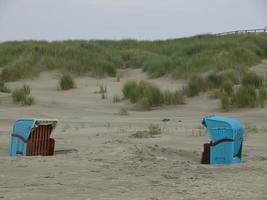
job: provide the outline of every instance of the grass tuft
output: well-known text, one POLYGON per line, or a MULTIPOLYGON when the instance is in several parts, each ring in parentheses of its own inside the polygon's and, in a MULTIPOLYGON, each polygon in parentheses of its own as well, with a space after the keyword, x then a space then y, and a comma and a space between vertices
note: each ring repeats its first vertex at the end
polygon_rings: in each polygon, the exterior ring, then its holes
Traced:
POLYGON ((70 74, 63 74, 60 79, 59 81, 59 85, 61 90, 67 90, 72 89, 76 86, 75 85, 74 81, 70 74))
POLYGON ((0 92, 5 93, 10 93, 11 91, 6 85, 4 82, 0 82, 0 92))
POLYGON ((20 102, 24 101, 24 100, 26 96, 26 95, 23 89, 19 88, 17 88, 12 92, 12 96, 13 102, 17 103, 20 102))
POLYGON ((233 97, 233 103, 236 107, 240 108, 245 107, 256 107, 258 102, 257 97, 257 92, 255 88, 250 86, 251 87, 248 87, 242 86, 238 88, 233 97))
POLYGON ((172 92, 168 91, 162 92, 160 88, 157 86, 153 84, 143 80, 138 83, 138 82, 130 80, 124 84, 122 91, 125 98, 130 100, 131 103, 140 103, 143 107, 144 110, 149 110, 153 107, 163 105, 161 104, 170 105, 184 104, 185 100, 184 101, 184 97, 181 92, 177 91, 172 92))
POLYGON ((101 96, 102 99, 107 99, 107 87, 102 84, 99 86, 99 92, 98 92, 101 96))
POLYGON ((223 77, 220 75, 216 73, 211 73, 213 74, 209 74, 206 79, 210 88, 219 88, 223 82, 223 77))
POLYGON ((240 84, 241 74, 241 72, 236 71, 238 70, 232 69, 227 69, 229 70, 225 70, 220 73, 220 76, 223 78, 221 79, 225 81, 223 82, 230 81, 235 84, 240 84))
POLYGON ((13 91, 11 97, 12 95, 13 102, 18 103, 20 103, 22 105, 32 105, 34 102, 34 98, 32 96, 28 96, 30 95, 30 87, 27 85, 22 86, 21 88, 17 88, 13 91))
POLYGON ((33 97, 31 96, 26 96, 24 100, 22 101, 22 105, 32 105, 34 102, 35 101, 33 97))
POLYGON ((262 108, 265 107, 265 102, 267 99, 267 90, 265 88, 261 88, 259 91, 259 95, 258 93, 259 97, 258 96, 259 100, 259 103, 262 108))
POLYGON ((26 95, 30 95, 31 91, 30 86, 25 84, 22 86, 22 89, 26 95))
POLYGON ((231 98, 228 94, 223 92, 221 95, 221 106, 223 110, 228 111, 229 111, 231 104, 231 98))
POLYGON ((131 103, 136 103, 139 99, 140 98, 138 93, 139 87, 137 82, 135 81, 129 80, 131 81, 126 82, 123 87, 122 92, 124 96, 126 99, 130 99, 131 103))
POLYGON ((152 135, 160 135, 162 132, 162 130, 160 126, 155 124, 150 124, 148 127, 149 134, 152 135))
POLYGON ((177 91, 172 92, 168 90, 166 90, 165 92, 164 90, 162 97, 163 95, 163 103, 166 105, 180 105, 185 103, 185 100, 183 94, 179 91, 175 90, 177 91))
POLYGON ((258 75, 254 72, 250 72, 248 73, 243 77, 242 81, 242 85, 245 86, 249 87, 251 86, 257 88, 261 88, 263 85, 263 78, 258 75))
POLYGON ((198 96, 200 92, 204 92, 209 90, 209 86, 207 81, 202 77, 198 75, 195 75, 191 77, 189 81, 186 89, 185 90, 186 93, 188 97, 198 96))
POLYGON ((232 82, 230 81, 227 81, 223 82, 223 83, 220 88, 220 92, 229 96, 232 96, 234 92, 234 86, 232 82))

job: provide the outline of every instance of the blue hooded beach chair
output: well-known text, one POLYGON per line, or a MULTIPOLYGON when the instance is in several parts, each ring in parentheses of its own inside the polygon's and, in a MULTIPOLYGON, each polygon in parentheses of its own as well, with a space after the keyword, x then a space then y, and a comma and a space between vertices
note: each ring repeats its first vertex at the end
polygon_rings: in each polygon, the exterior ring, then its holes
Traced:
POLYGON ((19 119, 14 122, 13 129, 11 136, 9 155, 12 156, 22 155, 23 156, 36 156, 38 155, 43 156, 54 155, 54 150, 55 140, 50 137, 52 132, 55 128, 57 124, 57 120, 51 119, 19 119))
POLYGON ((228 118, 220 116, 207 116, 203 118, 202 124, 207 128, 211 141, 210 143, 204 144, 204 151, 202 155, 202 164, 227 164, 240 163, 242 159, 242 151, 243 139, 244 129, 242 124, 238 119, 228 118))

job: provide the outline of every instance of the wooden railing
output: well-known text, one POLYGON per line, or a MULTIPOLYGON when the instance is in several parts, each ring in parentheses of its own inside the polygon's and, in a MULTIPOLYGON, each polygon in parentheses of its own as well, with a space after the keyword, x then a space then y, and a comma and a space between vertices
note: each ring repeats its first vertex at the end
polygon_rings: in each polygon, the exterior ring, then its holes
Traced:
POLYGON ((241 30, 233 31, 218 33, 214 35, 218 36, 230 35, 239 34, 256 34, 263 33, 267 33, 267 27, 260 29, 251 29, 241 30))

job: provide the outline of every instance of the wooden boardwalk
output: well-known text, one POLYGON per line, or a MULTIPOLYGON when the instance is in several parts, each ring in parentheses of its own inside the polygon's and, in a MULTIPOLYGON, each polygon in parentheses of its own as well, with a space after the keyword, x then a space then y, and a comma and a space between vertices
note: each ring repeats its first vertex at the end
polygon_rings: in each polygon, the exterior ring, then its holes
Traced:
POLYGON ((214 34, 217 36, 231 35, 238 34, 254 34, 267 33, 267 27, 259 29, 250 29, 240 30, 225 32, 214 34))

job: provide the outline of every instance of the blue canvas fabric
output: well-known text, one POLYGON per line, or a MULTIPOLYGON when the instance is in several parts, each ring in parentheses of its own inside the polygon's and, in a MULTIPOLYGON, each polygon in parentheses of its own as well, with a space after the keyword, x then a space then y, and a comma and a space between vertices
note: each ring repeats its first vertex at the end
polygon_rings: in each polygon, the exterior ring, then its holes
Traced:
POLYGON ((31 119, 19 119, 14 123, 12 135, 11 139, 10 150, 10 156, 15 156, 18 154, 22 154, 20 155, 26 156, 26 151, 27 145, 26 141, 27 141, 34 125, 36 121, 37 120, 31 119))
POLYGON ((229 118, 221 116, 207 116, 203 118, 202 123, 208 130, 211 139, 210 160, 210 164, 226 164, 237 163, 241 162, 241 158, 242 146, 243 140, 244 128, 242 124, 239 120, 233 118, 229 118))

